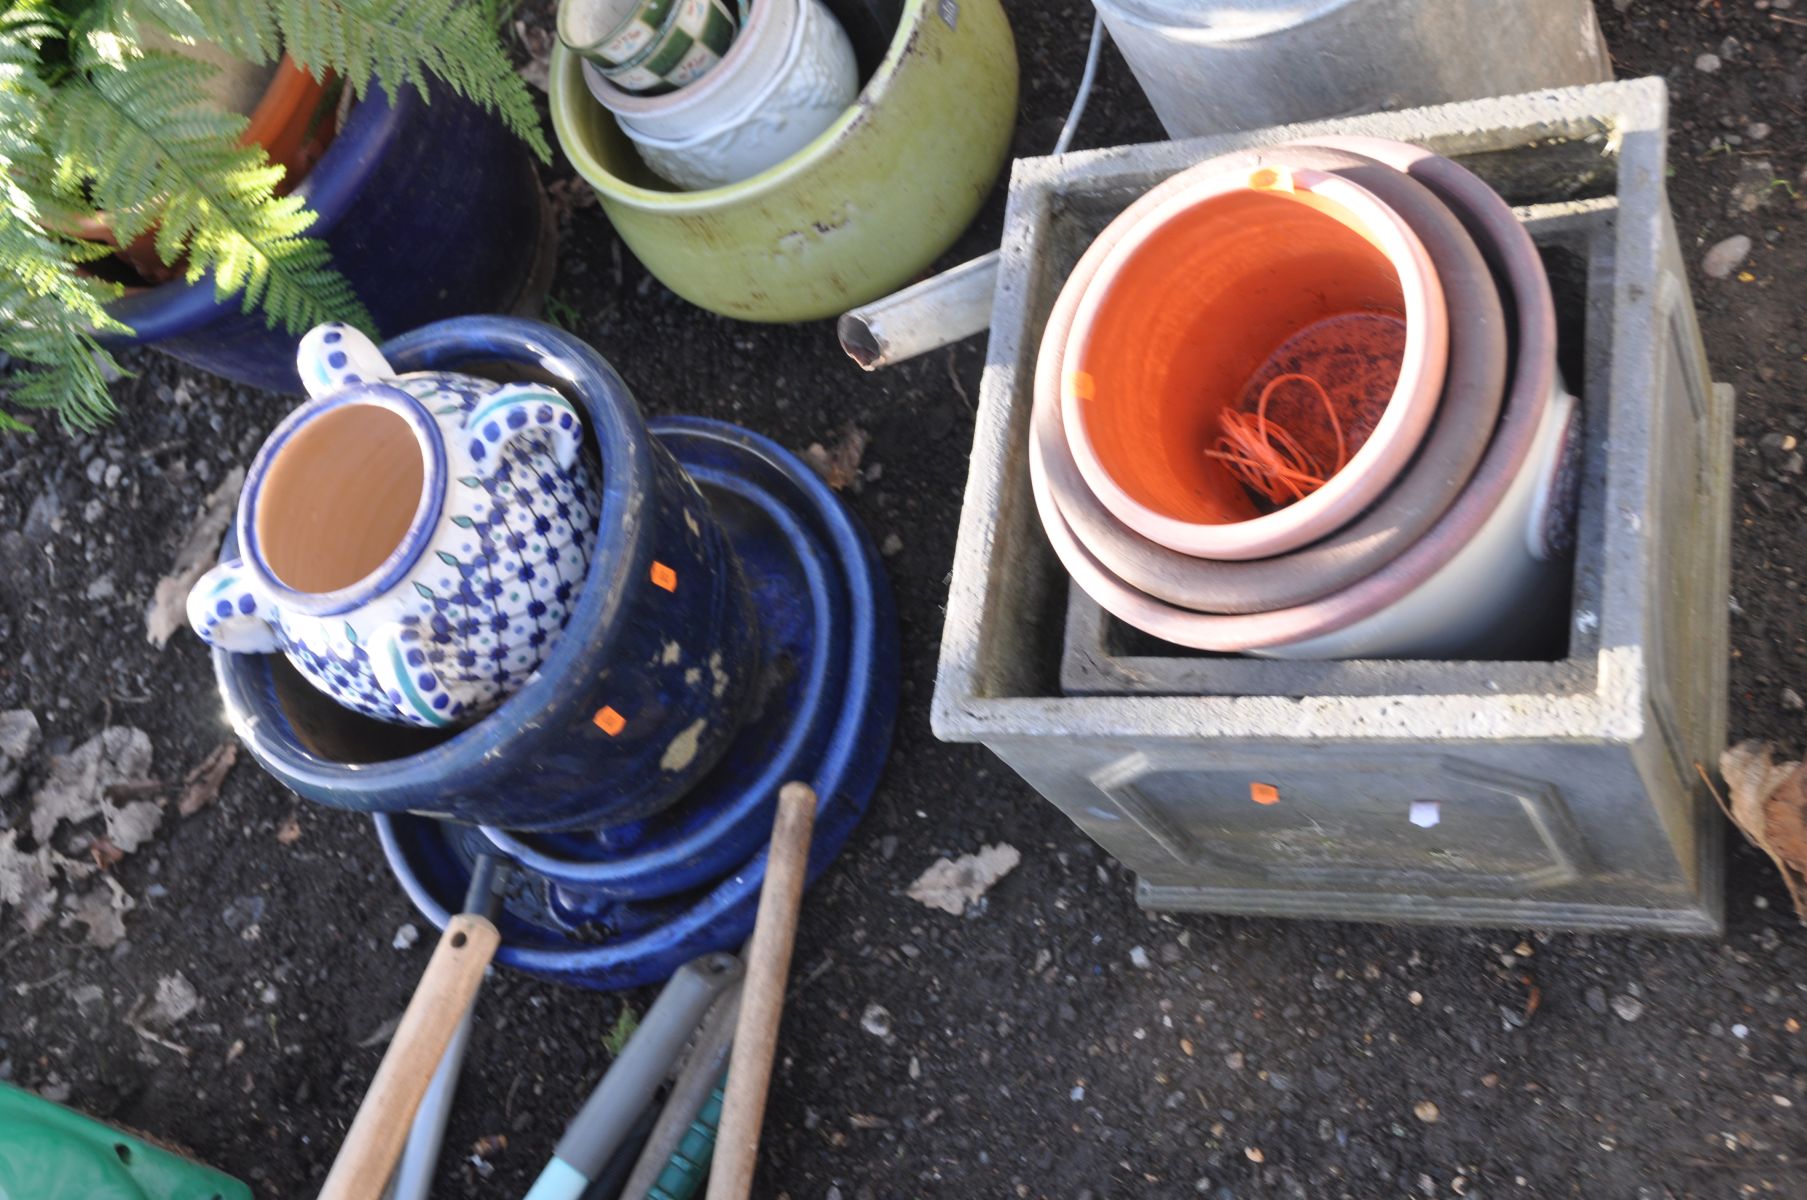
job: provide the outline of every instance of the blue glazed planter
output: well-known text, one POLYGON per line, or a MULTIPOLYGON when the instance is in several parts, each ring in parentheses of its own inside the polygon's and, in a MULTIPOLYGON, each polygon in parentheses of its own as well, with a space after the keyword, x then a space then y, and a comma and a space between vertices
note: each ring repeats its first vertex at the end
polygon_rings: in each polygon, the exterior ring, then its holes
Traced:
POLYGON ((386 721, 436 728, 466 723, 527 682, 562 633, 573 597, 585 579, 598 518, 581 414, 561 394, 541 382, 504 384, 441 371, 399 374, 359 330, 329 322, 304 337, 298 362, 312 398, 278 424, 252 462, 239 497, 235 533, 241 554, 207 570, 188 595, 189 624, 206 643, 239 653, 282 652, 310 682, 346 707, 386 721), (307 530, 330 529, 330 542, 305 540, 307 530))
MULTIPOLYGON (((411 88, 403 88, 392 103, 379 88, 356 105, 328 149, 297 190, 318 217, 308 234, 326 240, 335 262, 370 312, 380 334, 390 335, 456 315, 510 311, 537 287, 536 275, 550 264, 552 227, 528 150, 495 118, 440 88, 429 105, 411 88)), ((108 308, 135 335, 112 344, 142 343, 216 375, 277 392, 300 393, 294 355, 301 336, 268 326, 261 312, 244 313, 240 296, 217 301, 211 276, 194 285, 178 281, 126 295, 108 308)))
POLYGON ((672 896, 712 880, 744 861, 769 837, 778 789, 791 779, 810 779, 826 745, 840 731, 849 691, 883 693, 889 684, 874 676, 886 599, 882 573, 872 568, 870 551, 826 486, 805 466, 764 438, 700 419, 664 418, 651 424, 656 438, 675 452, 687 473, 697 481, 737 552, 756 608, 770 676, 764 699, 709 779, 685 802, 645 822, 603 830, 534 834, 488 827, 484 835, 515 862, 557 885, 552 904, 569 915, 599 911, 615 900, 672 896))
POLYGON ((899 690, 897 623, 890 592, 876 553, 851 515, 808 466, 767 439, 720 422, 668 417, 652 423, 652 432, 698 482, 747 571, 774 684, 720 763, 678 805, 634 829, 549 835, 506 834, 403 814, 377 816, 376 823, 392 869, 422 914, 442 927, 463 901, 476 855, 502 852, 515 863, 499 925, 503 939, 496 961, 554 981, 600 990, 655 983, 698 954, 741 946, 755 920, 777 790, 786 780, 808 781, 819 795, 808 877, 816 880, 850 838, 872 795, 889 749, 899 690))
POLYGON ((303 796, 336 807, 376 813, 415 812, 520 830, 590 829, 643 820, 672 804, 710 770, 744 722, 762 678, 759 629, 739 563, 697 487, 647 430, 626 387, 605 360, 577 338, 538 323, 511 318, 471 317, 441 322, 388 342, 383 353, 398 370, 462 369, 474 364, 505 364, 554 386, 579 406, 600 455, 600 514, 589 568, 563 633, 531 680, 485 718, 449 736, 384 724, 343 709, 316 691, 278 655, 214 652, 215 668, 230 721, 260 765, 303 796))

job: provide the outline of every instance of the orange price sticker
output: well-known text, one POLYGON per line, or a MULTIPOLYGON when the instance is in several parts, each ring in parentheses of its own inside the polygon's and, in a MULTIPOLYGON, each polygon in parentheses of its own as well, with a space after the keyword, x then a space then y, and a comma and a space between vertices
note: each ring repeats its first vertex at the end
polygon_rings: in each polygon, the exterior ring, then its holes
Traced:
POLYGON ((596 712, 593 718, 593 723, 611 737, 618 735, 625 728, 626 720, 618 711, 609 706, 605 706, 596 712))
POLYGON ((669 592, 674 592, 677 585, 677 576, 675 570, 665 564, 655 561, 652 565, 650 574, 651 580, 658 587, 669 592))
POLYGON ((1250 782, 1250 795, 1252 800, 1259 805, 1272 805, 1278 803, 1280 798, 1278 789, 1271 784, 1258 782, 1250 782))

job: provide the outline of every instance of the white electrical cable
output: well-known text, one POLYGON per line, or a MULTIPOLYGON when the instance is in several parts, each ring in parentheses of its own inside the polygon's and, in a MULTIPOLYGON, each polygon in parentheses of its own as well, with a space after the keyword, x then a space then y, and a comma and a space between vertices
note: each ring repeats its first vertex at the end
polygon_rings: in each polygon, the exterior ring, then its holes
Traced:
POLYGON ((1102 18, 1095 13, 1087 54, 1080 82, 1068 115, 1053 148, 1052 154, 1059 155, 1065 153, 1070 145, 1085 111, 1093 85, 1100 56, 1103 33, 1102 18))

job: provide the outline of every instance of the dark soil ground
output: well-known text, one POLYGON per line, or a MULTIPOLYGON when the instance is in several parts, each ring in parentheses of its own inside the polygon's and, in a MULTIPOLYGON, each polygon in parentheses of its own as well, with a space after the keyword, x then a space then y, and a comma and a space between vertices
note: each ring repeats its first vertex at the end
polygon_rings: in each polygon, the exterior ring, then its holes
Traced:
MULTIPOLYGON (((1806 1194, 1807 942, 1768 863, 1740 842, 1728 851, 1728 932, 1721 942, 1146 916, 1132 903, 1132 879, 982 749, 937 743, 928 709, 983 350, 977 341, 873 377, 843 359, 828 328, 739 325, 692 309, 649 279, 593 207, 572 217, 554 292, 571 324, 616 364, 650 413, 702 413, 745 423, 799 449, 857 420, 883 477, 848 499, 878 539, 902 539, 889 564, 904 624, 904 701, 891 763, 864 827, 806 906, 757 1194, 803 1198, 930 1196, 1687 1197, 1806 1194), (904 887, 938 855, 1003 840, 1024 854, 978 916, 950 918, 904 898, 904 887), (890 1037, 861 1028, 869 1005, 889 1010, 890 1037), (1530 979, 1542 1002, 1525 1022, 1530 979)), ((364 1041, 403 1008, 432 944, 392 948, 399 926, 419 921, 390 877, 366 820, 302 803, 244 762, 209 809, 177 820, 113 869, 136 903, 120 946, 100 952, 57 921, 26 937, 12 909, 0 918, 0 1076, 177 1143, 276 1197, 313 1193, 382 1052, 364 1041), (153 1043, 127 1023, 133 1007, 176 971, 195 984, 203 1004, 153 1043)), ((1674 96, 1671 195, 1689 258, 1736 232, 1756 239, 1746 278, 1693 281, 1716 375, 1740 389, 1731 732, 1802 749, 1803 627, 1797 583, 1807 564, 1801 477, 1759 447, 1764 434, 1807 436, 1807 257, 1796 193, 1807 157, 1807 13, 1779 0, 1617 0, 1602 12, 1621 76, 1665 75, 1674 96), (1746 212, 1732 193, 1754 178, 1763 202, 1746 212)), ((0 708, 30 707, 56 750, 120 722, 148 732, 159 778, 177 779, 226 738, 203 649, 185 632, 160 653, 144 641, 142 611, 205 493, 251 453, 291 400, 224 386, 147 356, 118 388, 119 420, 95 436, 57 432, 0 444, 0 708)), ((439 1195, 519 1196, 609 1058, 603 1039, 626 1004, 642 1009, 651 994, 588 994, 502 973, 488 986, 443 1164, 439 1195), (468 1162, 473 1142, 504 1133, 508 1144, 480 1167, 468 1162)), ((1016 151, 1036 154, 1052 144, 1081 62, 1089 14, 1078 0, 1012 4, 1025 84, 1016 151)), ((1078 145, 1157 139, 1161 131, 1113 52, 1078 145)), ((996 244, 1001 194, 947 262, 996 244)), ((29 788, 0 804, 1 824, 20 822, 29 788)))

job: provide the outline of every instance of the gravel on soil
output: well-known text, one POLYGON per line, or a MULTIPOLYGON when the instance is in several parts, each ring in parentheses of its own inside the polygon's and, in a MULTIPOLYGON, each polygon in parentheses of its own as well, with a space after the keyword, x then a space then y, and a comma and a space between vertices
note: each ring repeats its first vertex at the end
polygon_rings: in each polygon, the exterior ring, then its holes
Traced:
MULTIPOLYGON (((688 307, 645 274, 596 207, 571 205, 554 293, 571 326, 613 361, 649 413, 697 413, 745 423, 799 450, 863 429, 862 486, 842 493, 886 551, 904 632, 902 707, 894 753, 865 825, 805 903, 756 1194, 809 1200, 931 1195, 1001 1197, 1709 1197, 1798 1195, 1807 1086, 1807 941, 1768 862, 1741 842, 1729 846, 1729 928, 1724 940, 1676 940, 1150 915, 1134 906, 1131 877, 982 749, 935 742, 927 713, 984 347, 980 339, 868 377, 843 358, 828 326, 741 325, 688 307), (905 894, 926 868, 1001 843, 1022 861, 958 917, 905 894)), ((178 1145, 277 1198, 315 1191, 431 949, 363 818, 301 803, 244 760, 192 817, 167 819, 107 874, 135 902, 113 947, 92 946, 77 912, 58 911, 29 936, 10 906, 0 917, 0 1077, 178 1145)), ((1691 263, 1736 237, 1751 243, 1724 276, 1693 279, 1716 377, 1738 387, 1731 733, 1801 752, 1807 556, 1798 439, 1807 436, 1807 178, 1807 23, 1786 0, 1613 0, 1600 12, 1621 76, 1664 75, 1672 90, 1671 198, 1691 263)), ((0 441, 0 711, 30 710, 42 732, 17 785, 0 786, 0 838, 24 825, 50 755, 69 755, 109 726, 143 729, 170 809, 183 778, 227 739, 203 649, 184 631, 160 650, 144 640, 144 611, 209 493, 251 454, 292 401, 208 379, 145 354, 118 388, 120 419, 98 433, 0 441)), ((628 1005, 642 1013, 652 994, 594 995, 499 971, 484 991, 436 1196, 520 1196, 609 1060, 605 1041, 628 1005)), ((1083 0, 1009 1, 1025 75, 1016 152, 1039 153, 1054 141, 1082 62, 1090 13, 1083 0)), ((1108 50, 1080 147, 1159 139, 1160 130, 1119 56, 1108 50)), ((995 246, 1004 203, 1000 189, 945 264, 995 246)))

